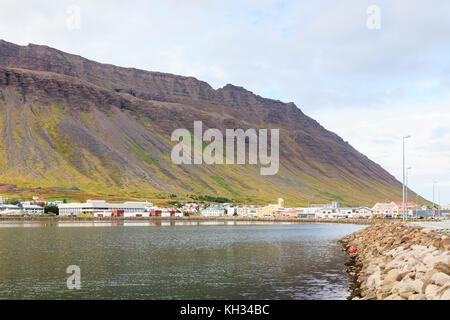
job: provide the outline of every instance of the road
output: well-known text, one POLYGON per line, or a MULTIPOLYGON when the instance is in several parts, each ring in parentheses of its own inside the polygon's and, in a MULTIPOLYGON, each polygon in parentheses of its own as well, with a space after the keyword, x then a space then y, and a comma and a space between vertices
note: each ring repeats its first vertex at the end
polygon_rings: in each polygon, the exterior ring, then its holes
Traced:
POLYGON ((421 226, 425 228, 431 228, 438 232, 441 232, 450 233, 450 221, 448 218, 447 220, 435 221, 431 221, 409 222, 408 224, 416 226, 418 225, 421 226))

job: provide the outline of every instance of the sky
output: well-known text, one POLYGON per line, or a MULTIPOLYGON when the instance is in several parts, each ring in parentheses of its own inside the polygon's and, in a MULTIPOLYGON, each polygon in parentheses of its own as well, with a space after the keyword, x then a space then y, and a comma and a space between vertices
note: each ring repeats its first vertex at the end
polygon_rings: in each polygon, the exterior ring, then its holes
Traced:
POLYGON ((450 0, 357 0, 277 1, 273 0, 225 1, 198 0, 184 1, 105 1, 0 0, 0 39, 23 45, 30 43, 46 45, 104 63, 196 77, 217 89, 229 83, 243 87, 262 96, 294 103, 306 114, 315 119, 326 128, 336 133, 358 150, 382 166, 401 181, 402 177, 402 136, 411 135, 406 141, 407 165, 409 169, 409 187, 431 201, 435 182, 435 201, 445 205, 450 202, 450 0))

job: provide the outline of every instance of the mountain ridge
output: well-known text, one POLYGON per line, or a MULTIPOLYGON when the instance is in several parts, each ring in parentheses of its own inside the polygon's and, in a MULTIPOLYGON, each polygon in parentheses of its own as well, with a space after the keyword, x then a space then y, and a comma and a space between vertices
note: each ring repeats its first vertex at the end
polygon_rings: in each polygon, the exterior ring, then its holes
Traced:
POLYGON ((239 201, 272 201, 279 196, 300 204, 313 201, 338 200, 350 204, 363 204, 386 198, 397 199, 401 193, 399 182, 381 167, 356 150, 334 133, 327 130, 316 121, 306 115, 294 104, 261 97, 241 87, 230 84, 215 90, 207 83, 194 78, 106 65, 40 45, 19 46, 0 40, 0 105, 3 114, 1 142, 4 150, 11 152, 16 157, 3 155, 0 164, 0 181, 21 186, 76 187, 89 193, 104 195, 126 194, 145 197, 160 192, 187 196, 191 194, 223 195, 239 201), (280 173, 272 177, 261 177, 256 174, 258 168, 250 166, 176 166, 170 163, 171 133, 176 127, 192 130, 194 120, 202 120, 206 128, 217 128, 223 131, 227 128, 280 128, 280 173), (24 142, 43 157, 35 156, 27 167, 21 160, 27 153, 24 147, 24 142), (31 127, 25 135, 16 124, 18 120, 31 127), (65 173, 58 172, 49 162, 65 168, 65 173), (63 146, 62 139, 70 140, 72 149, 63 146), (30 179, 30 175, 38 177, 41 185, 30 179), (45 117, 53 122, 51 129, 45 117), (21 121, 16 113, 24 115, 21 121), (36 128, 29 125, 38 122, 36 128), (96 179, 88 178, 93 173, 96 179), (92 145, 103 151, 98 152, 92 145))

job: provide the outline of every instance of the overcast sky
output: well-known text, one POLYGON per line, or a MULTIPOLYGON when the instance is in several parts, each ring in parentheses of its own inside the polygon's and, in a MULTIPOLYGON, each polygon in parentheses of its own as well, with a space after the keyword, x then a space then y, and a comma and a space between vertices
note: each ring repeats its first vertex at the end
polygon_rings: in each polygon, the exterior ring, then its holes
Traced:
POLYGON ((411 188, 432 201, 433 180, 437 182, 435 198, 445 205, 450 202, 450 0, 358 0, 276 1, 272 0, 238 1, 47 1, 0 0, 0 38, 21 45, 31 43, 47 45, 101 62, 123 66, 193 76, 218 88, 230 83, 243 87, 265 97, 295 102, 298 107, 393 174, 402 181, 402 135, 411 134, 412 138, 407 141, 408 165, 412 167, 409 180, 411 188))

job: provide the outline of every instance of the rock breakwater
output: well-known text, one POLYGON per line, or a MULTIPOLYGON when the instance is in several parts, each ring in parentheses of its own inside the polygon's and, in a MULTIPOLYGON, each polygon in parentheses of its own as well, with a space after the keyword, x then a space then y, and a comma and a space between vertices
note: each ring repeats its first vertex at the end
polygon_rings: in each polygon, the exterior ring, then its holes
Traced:
POLYGON ((352 283, 350 287, 351 294, 349 299, 376 300, 450 300, 450 240, 448 235, 436 233, 431 229, 407 225, 400 223, 375 223, 364 229, 360 230, 341 239, 341 243, 347 251, 352 247, 357 249, 356 254, 351 254, 351 260, 346 270, 351 276, 352 283))

